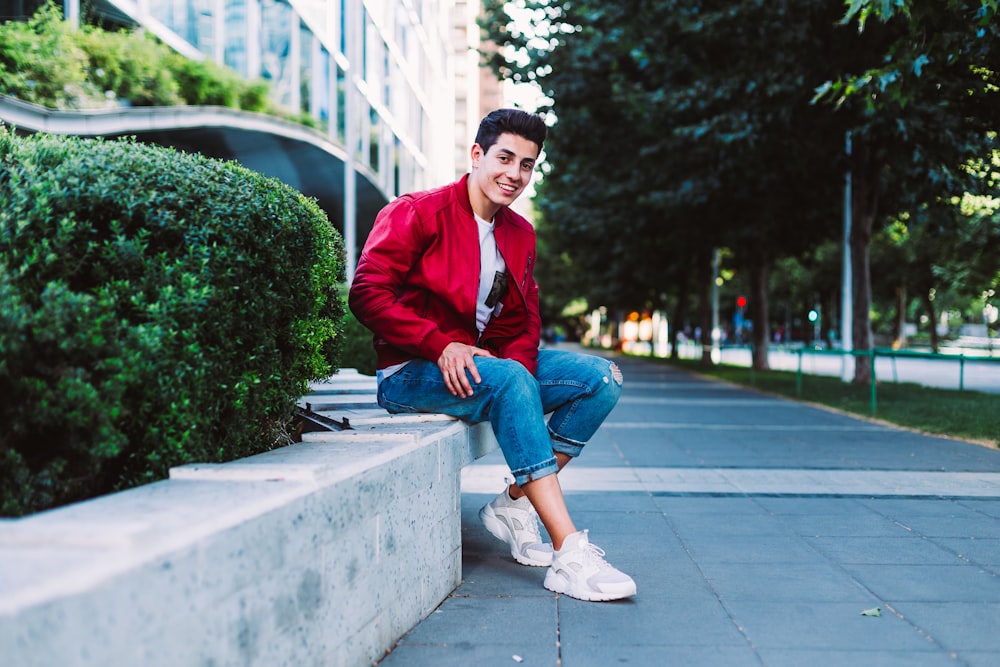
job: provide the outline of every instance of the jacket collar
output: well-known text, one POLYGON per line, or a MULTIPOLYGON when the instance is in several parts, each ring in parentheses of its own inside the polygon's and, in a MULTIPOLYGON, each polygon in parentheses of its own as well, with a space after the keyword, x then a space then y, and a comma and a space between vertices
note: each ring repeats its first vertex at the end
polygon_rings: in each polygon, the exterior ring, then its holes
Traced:
MULTIPOLYGON (((475 213, 471 205, 468 188, 468 181, 471 174, 467 173, 455 184, 458 188, 457 199, 459 204, 470 216, 475 217, 475 213)), ((497 212, 494 218, 494 230, 502 225, 506 221, 508 208, 503 205, 497 212)))

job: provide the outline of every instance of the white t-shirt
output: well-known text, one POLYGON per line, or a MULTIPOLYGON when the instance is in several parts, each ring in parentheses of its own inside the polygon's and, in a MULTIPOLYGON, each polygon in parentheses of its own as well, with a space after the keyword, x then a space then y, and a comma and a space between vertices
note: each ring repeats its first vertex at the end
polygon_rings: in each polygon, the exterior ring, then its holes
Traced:
POLYGON ((481 334, 493 315, 499 314, 501 305, 499 301, 506 289, 505 262, 497 247, 494 232, 494 221, 487 221, 476 215, 475 217, 479 231, 481 262, 476 316, 478 329, 481 334))

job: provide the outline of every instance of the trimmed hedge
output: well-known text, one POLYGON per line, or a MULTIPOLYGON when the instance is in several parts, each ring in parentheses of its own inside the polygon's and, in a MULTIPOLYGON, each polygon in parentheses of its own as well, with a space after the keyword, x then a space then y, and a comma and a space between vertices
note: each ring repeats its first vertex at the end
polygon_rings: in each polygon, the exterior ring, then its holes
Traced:
POLYGON ((38 135, 22 137, 0 126, 0 494, 0 515, 15 516, 163 478, 172 465, 231 460, 284 444, 296 401, 306 393, 309 381, 329 376, 338 365, 339 339, 345 307, 337 291, 343 279, 343 241, 316 203, 280 182, 228 163, 129 140, 112 141, 38 135))

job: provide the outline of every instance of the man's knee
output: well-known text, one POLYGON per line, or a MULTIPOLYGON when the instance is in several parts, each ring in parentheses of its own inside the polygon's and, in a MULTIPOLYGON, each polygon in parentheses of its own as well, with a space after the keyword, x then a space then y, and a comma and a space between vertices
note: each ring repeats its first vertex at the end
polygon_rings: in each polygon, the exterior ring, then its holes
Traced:
POLYGON ((623 375, 621 369, 615 362, 608 361, 607 374, 604 378, 605 387, 603 393, 607 395, 609 403, 613 405, 617 403, 621 395, 623 383, 623 375))
POLYGON ((620 394, 623 384, 624 379, 623 374, 620 368, 615 362, 601 358, 595 357, 598 370, 600 374, 600 384, 603 385, 607 393, 617 396, 620 394))
POLYGON ((611 376, 613 380, 617 385, 621 386, 623 383, 623 375, 621 370, 619 366, 614 362, 610 362, 610 368, 611 376))

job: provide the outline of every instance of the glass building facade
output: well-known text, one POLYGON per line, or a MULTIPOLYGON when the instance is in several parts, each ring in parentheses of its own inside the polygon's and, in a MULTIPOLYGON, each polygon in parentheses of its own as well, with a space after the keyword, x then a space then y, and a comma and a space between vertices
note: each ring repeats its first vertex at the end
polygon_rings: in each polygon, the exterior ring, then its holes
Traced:
POLYGON ((388 197, 446 182, 453 174, 453 136, 455 117, 455 99, 451 27, 454 2, 447 0, 103 0, 184 52, 186 48, 225 64, 249 79, 262 78, 270 83, 274 100, 287 110, 310 115, 336 145, 343 148, 356 169, 372 179, 388 197))

